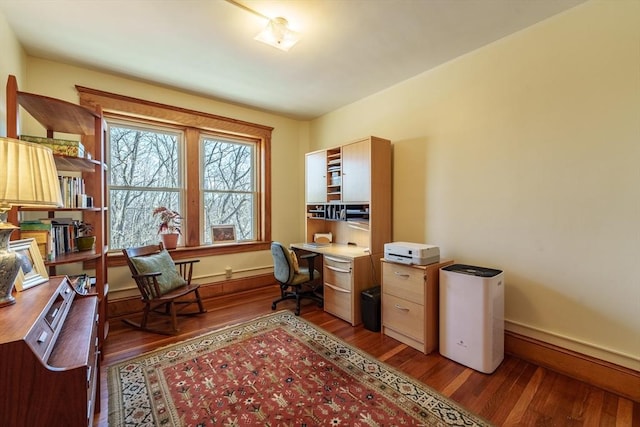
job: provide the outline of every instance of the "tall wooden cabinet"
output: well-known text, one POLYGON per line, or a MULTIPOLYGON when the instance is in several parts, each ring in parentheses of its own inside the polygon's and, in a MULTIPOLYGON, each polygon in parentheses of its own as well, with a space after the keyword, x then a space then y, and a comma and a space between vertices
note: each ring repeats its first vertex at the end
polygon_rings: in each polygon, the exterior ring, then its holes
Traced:
POLYGON ((332 233, 334 246, 315 250, 323 254, 323 271, 325 310, 355 325, 361 323, 360 306, 360 294, 362 290, 380 283, 379 260, 382 256, 384 243, 391 241, 391 145, 389 140, 372 136, 327 149, 306 154, 306 242, 313 242, 316 233, 332 233))
MULTIPOLYGON (((96 294, 98 311, 97 334, 99 351, 108 334, 107 306, 108 298, 107 263, 106 213, 107 205, 106 195, 105 124, 100 107, 94 110, 62 100, 18 90, 16 78, 10 74, 6 85, 7 119, 7 137, 19 138, 19 113, 21 107, 43 126, 49 139, 59 133, 79 135, 87 152, 91 153, 92 159, 59 155, 54 155, 59 174, 73 173, 81 175, 85 182, 85 192, 93 198, 93 206, 88 208, 38 209, 14 208, 9 215, 9 220, 15 224, 19 224, 19 211, 41 211, 50 218, 59 216, 80 215, 84 221, 93 225, 96 238, 94 250, 68 253, 45 262, 53 276, 56 272, 56 267, 65 264, 77 264, 80 273, 85 271, 95 277, 95 287, 90 292, 96 294)), ((22 301, 26 301, 30 295, 26 290, 22 301)))

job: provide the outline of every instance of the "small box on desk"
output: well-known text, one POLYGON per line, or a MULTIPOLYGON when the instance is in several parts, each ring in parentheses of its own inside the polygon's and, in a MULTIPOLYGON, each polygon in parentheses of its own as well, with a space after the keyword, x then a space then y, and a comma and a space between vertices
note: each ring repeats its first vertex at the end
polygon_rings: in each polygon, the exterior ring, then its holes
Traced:
POLYGON ((37 137, 26 135, 21 135, 20 139, 24 141, 41 144, 51 148, 54 154, 85 158, 85 149, 82 143, 78 141, 67 140, 54 138, 37 137))

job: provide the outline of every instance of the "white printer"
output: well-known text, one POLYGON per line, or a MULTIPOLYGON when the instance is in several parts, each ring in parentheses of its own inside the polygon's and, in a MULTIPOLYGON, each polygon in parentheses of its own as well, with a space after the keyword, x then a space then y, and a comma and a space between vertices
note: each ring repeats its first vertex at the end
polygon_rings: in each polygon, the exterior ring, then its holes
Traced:
POLYGON ((384 244, 384 260, 405 264, 426 265, 439 262, 440 260, 440 254, 439 247, 430 245, 406 242, 393 242, 384 244))

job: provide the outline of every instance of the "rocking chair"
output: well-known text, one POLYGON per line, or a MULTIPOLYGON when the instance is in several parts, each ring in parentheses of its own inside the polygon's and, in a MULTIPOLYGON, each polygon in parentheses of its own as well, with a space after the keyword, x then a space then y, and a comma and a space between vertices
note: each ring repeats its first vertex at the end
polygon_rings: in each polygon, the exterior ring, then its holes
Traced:
POLYGON ((139 290, 144 307, 142 318, 140 322, 135 322, 129 319, 122 319, 125 323, 138 329, 161 334, 173 335, 179 332, 177 321, 177 315, 192 315, 206 312, 199 293, 199 284, 191 284, 193 265, 200 260, 174 261, 161 243, 157 245, 151 245, 142 247, 123 249, 126 260, 139 290), (149 316, 152 312, 170 316, 170 330, 150 328, 148 324, 149 316), (197 304, 198 311, 181 312, 183 309, 192 304, 197 304))

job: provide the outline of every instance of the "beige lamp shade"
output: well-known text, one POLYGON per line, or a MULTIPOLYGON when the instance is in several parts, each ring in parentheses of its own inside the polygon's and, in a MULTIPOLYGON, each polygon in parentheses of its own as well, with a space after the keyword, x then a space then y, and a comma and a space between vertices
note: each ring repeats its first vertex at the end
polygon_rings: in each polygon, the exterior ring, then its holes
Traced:
POLYGON ((12 232, 18 227, 6 222, 6 213, 12 206, 33 207, 53 207, 62 206, 62 202, 56 166, 51 149, 41 145, 29 143, 9 138, 0 137, 0 308, 16 303, 12 293, 15 279, 22 264, 21 256, 9 250, 9 242, 12 232))
POLYGON ((33 207, 61 207, 62 203, 57 170, 51 149, 45 146, 9 138, 0 137, 0 208, 8 209, 12 206, 33 207))

